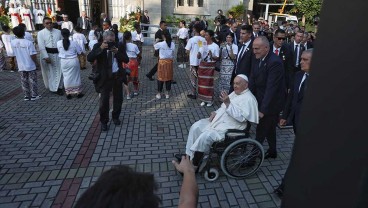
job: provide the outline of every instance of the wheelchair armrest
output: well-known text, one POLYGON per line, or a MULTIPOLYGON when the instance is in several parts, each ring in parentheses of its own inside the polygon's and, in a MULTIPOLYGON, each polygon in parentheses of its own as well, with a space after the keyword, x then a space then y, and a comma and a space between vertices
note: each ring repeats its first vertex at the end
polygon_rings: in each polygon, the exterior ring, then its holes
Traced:
POLYGON ((226 133, 225 134, 225 138, 230 138, 230 137, 234 138, 235 137, 249 137, 249 133, 244 130, 234 129, 228 129, 226 133))

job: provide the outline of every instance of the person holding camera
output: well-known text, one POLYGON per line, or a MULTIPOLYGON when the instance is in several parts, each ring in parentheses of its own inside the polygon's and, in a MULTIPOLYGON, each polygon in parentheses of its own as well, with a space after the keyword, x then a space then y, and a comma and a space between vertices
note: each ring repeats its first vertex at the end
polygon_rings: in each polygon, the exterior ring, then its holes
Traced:
POLYGON ((128 63, 129 59, 126 53, 126 49, 123 44, 115 42, 115 36, 114 32, 110 31, 105 31, 103 34, 103 42, 95 44, 91 52, 88 54, 87 59, 90 63, 96 61, 96 76, 94 81, 95 85, 96 91, 100 93, 99 110, 101 126, 101 131, 107 131, 108 127, 107 125, 109 121, 109 102, 111 90, 113 93, 113 104, 112 119, 115 125, 120 125, 121 123, 119 117, 121 112, 122 100, 122 83, 126 78, 125 71, 122 67, 122 63, 128 63))

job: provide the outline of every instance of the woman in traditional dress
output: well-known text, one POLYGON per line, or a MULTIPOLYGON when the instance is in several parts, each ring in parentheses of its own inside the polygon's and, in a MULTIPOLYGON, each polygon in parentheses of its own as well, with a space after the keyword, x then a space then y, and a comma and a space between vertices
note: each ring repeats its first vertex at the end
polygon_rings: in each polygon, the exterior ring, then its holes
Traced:
POLYGON ((207 44, 200 48, 199 52, 197 56, 201 60, 198 69, 198 98, 203 102, 199 105, 202 106, 206 105, 209 107, 213 105, 214 89, 214 73, 216 64, 216 60, 218 60, 220 50, 218 45, 214 41, 214 31, 208 29, 205 33, 205 39, 207 44))
POLYGON ((130 70, 129 81, 129 82, 133 82, 134 92, 134 96, 137 96, 139 93, 139 85, 138 74, 139 76, 138 69, 138 65, 137 57, 139 56, 140 52, 137 46, 138 45, 133 44, 132 41, 132 36, 131 32, 127 31, 125 32, 124 33, 124 39, 126 47, 126 52, 129 58, 129 60, 128 64, 123 63, 123 68, 127 68, 130 70))
POLYGON ((80 73, 80 64, 78 58, 78 54, 82 54, 82 50, 79 46, 75 41, 69 40, 70 35, 70 31, 65 28, 61 30, 61 34, 64 39, 57 42, 57 48, 58 48, 61 67, 61 70, 63 74, 63 78, 66 95, 67 99, 71 99, 74 94, 78 98, 85 96, 82 92, 81 80, 80 73))
POLYGON ((186 22, 183 20, 181 20, 179 24, 180 28, 176 34, 179 41, 178 49, 177 54, 177 62, 182 64, 179 65, 180 68, 184 68, 186 67, 185 63, 188 62, 188 57, 186 53, 185 47, 187 43, 187 41, 189 37, 188 29, 186 27, 186 22))
POLYGON ((163 34, 162 36, 164 41, 160 42, 157 42, 154 46, 154 50, 159 50, 158 72, 157 80, 158 78, 158 92, 156 95, 156 99, 161 99, 161 95, 163 88, 164 83, 165 83, 166 89, 165 96, 167 100, 170 97, 171 83, 173 79, 173 57, 175 49, 175 45, 172 41, 171 35, 170 34, 168 30, 164 30, 163 34))
POLYGON ((231 77, 234 69, 234 66, 238 52, 238 47, 237 45, 233 43, 234 35, 234 33, 228 33, 226 36, 226 40, 224 44, 221 47, 221 56, 220 54, 221 59, 221 63, 218 82, 217 88, 217 92, 221 92, 224 91, 229 92, 230 88, 231 77))

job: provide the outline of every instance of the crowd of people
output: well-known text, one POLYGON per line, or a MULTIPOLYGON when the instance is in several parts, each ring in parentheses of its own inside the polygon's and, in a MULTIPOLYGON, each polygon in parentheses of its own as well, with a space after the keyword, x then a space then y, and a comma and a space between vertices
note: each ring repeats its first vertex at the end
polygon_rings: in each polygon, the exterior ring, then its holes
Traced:
MULTIPOLYGON (((173 78, 175 57, 179 68, 189 68, 191 93, 186 96, 190 99, 199 100, 199 106, 211 106, 218 100, 224 104, 207 118, 195 123, 190 130, 184 158, 189 157, 197 167, 213 142, 223 139, 225 131, 230 127, 249 131, 252 124, 256 124, 256 140, 262 143, 267 139, 269 147, 264 158, 277 158, 276 125, 293 125, 296 133, 300 108, 309 73, 313 44, 315 36, 299 26, 284 22, 279 26, 275 22, 271 28, 267 21, 260 19, 251 23, 243 23, 231 18, 226 18, 219 9, 215 22, 215 29, 211 30, 205 18, 195 20, 187 26, 184 20, 180 21, 180 28, 176 34, 170 34, 165 21, 161 21, 159 30, 155 33, 155 42, 153 46, 157 63, 145 76, 150 80, 154 80, 153 76, 157 73, 157 90, 156 99, 161 99, 162 95, 168 100, 171 95, 171 85, 175 83, 173 78), (177 39, 178 47, 176 55, 175 42, 173 36, 177 39), (218 79, 214 80, 217 72, 218 79)), ((34 19, 37 30, 37 44, 39 52, 39 60, 32 35, 27 30, 33 30, 33 24, 26 21, 22 23, 16 14, 18 10, 10 4, 13 29, 2 25, 4 33, 1 37, 0 69, 16 70, 16 65, 20 73, 23 92, 25 101, 33 101, 41 98, 37 88, 37 69, 40 68, 46 89, 58 95, 66 95, 67 99, 84 97, 80 71, 86 68, 86 60, 92 64, 92 72, 88 78, 92 80, 99 95, 99 112, 102 132, 108 130, 109 115, 110 107, 109 103, 111 92, 113 97, 112 121, 116 126, 121 124, 120 117, 123 95, 128 99, 139 95, 140 89, 139 71, 142 58, 142 45, 145 36, 139 23, 135 24, 134 31, 119 32, 117 25, 112 23, 103 12, 99 24, 92 24, 83 11, 75 27, 66 14, 62 14, 63 21, 56 25, 50 17, 44 17, 44 13, 36 8, 34 14, 38 17, 34 19), (3 52, 4 46, 6 51, 6 61, 3 52)), ((144 22, 149 22, 148 11, 144 12, 144 22)), ((283 187, 277 189, 277 193, 282 194, 283 187)), ((27 13, 23 13, 22 17, 30 17, 27 13)), ((178 159, 183 157, 179 154, 178 159)))

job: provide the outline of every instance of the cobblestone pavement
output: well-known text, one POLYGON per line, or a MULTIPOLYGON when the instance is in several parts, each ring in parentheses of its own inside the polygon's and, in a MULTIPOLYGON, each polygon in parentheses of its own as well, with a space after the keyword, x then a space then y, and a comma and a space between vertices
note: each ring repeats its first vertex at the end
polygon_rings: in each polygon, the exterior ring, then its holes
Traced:
MULTIPOLYGON (((199 107, 199 101, 186 99, 186 94, 190 91, 189 84, 188 69, 176 69, 174 77, 177 82, 173 87, 170 99, 155 100, 156 82, 148 80, 145 75, 157 60, 152 55, 151 47, 144 47, 144 55, 140 77, 140 94, 131 100, 124 100, 121 117, 123 125, 117 126, 110 124, 108 132, 100 132, 98 109, 98 96, 87 77, 91 67, 81 72, 86 96, 81 99, 68 100, 63 96, 57 96, 46 91, 39 71, 39 86, 43 99, 35 101, 24 102, 18 73, 0 72, 0 207, 71 207, 82 193, 95 182, 100 174, 114 165, 126 164, 138 171, 153 173, 158 184, 160 197, 162 201, 161 207, 177 207, 182 177, 175 171, 171 163, 174 154, 184 150, 187 135, 191 124, 200 119, 208 116, 210 112, 218 108, 219 102, 211 107, 199 107)), ((280 201, 272 191, 280 182, 289 161, 294 136, 290 128, 277 131, 279 158, 266 160, 257 174, 245 179, 230 179, 221 172, 218 181, 208 182, 200 175, 196 176, 200 194, 198 207, 279 207, 280 201)), ((254 127, 252 127, 252 135, 254 139, 254 127)))

